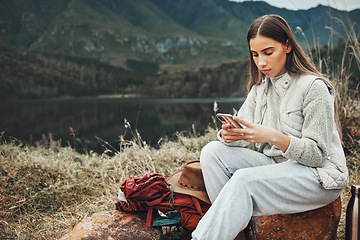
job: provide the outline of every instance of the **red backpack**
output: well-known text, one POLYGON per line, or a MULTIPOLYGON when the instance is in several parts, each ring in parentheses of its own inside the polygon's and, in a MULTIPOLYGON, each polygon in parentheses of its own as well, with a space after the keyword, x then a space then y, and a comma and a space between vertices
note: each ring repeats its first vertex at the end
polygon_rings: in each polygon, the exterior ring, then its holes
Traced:
MULTIPOLYGON (((154 209, 159 210, 167 215, 164 217, 165 223, 167 219, 169 224, 163 224, 166 226, 180 226, 191 231, 195 229, 200 219, 206 212, 211 205, 198 199, 198 198, 188 195, 175 192, 172 189, 172 185, 167 183, 165 179, 161 174, 155 173, 150 173, 143 177, 132 177, 125 180, 121 185, 120 189, 123 195, 126 199, 126 201, 119 201, 115 203, 117 210, 121 210, 133 212, 134 211, 148 211, 146 223, 147 228, 151 226, 152 213, 154 209), (179 216, 179 221, 176 221, 176 215, 181 216, 181 223, 179 216)), ((153 223, 153 226, 160 226, 153 223)))

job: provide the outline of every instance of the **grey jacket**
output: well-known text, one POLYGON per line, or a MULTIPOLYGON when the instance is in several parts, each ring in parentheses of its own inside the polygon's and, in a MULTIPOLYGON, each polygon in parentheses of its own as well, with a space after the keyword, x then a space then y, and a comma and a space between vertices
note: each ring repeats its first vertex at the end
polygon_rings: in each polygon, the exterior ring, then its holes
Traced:
MULTIPOLYGON (((316 76, 308 75, 303 75, 299 77, 291 77, 287 73, 279 77, 271 79, 267 78, 263 78, 261 85, 254 85, 248 95, 246 100, 238 112, 238 117, 252 123, 261 124, 275 129, 289 136, 291 140, 287 151, 283 152, 275 146, 269 143, 255 144, 255 150, 263 153, 268 156, 273 157, 277 162, 294 161, 312 167, 314 171, 317 175, 322 186, 326 189, 340 189, 345 187, 348 182, 348 170, 346 166, 346 161, 334 118, 334 98, 335 92, 333 86, 327 81, 316 76)), ((218 133, 218 139, 226 145, 246 147, 250 145, 247 141, 239 141, 231 143, 226 143, 218 133)))

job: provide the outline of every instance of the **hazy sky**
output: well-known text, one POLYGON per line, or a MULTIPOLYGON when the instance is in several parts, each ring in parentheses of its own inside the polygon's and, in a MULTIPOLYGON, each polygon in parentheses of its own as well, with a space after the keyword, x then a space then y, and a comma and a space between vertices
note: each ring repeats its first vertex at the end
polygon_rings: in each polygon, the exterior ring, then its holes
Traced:
MULTIPOLYGON (((356 9, 360 9, 360 0, 261 0, 273 6, 282 8, 283 7, 289 9, 295 10, 304 9, 308 9, 314 7, 315 7, 320 4, 326 6, 330 6, 337 9, 350 11, 356 9)), ((232 1, 244 2, 244 0, 229 0, 232 1)), ((256 1, 258 0, 253 0, 256 1)))

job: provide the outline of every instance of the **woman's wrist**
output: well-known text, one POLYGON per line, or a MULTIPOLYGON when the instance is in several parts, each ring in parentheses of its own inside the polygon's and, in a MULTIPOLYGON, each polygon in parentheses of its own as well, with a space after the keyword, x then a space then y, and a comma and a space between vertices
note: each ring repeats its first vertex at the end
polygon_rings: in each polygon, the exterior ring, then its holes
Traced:
POLYGON ((272 137, 270 142, 277 147, 283 152, 285 153, 289 146, 291 141, 290 137, 280 132, 275 130, 274 134, 272 134, 272 137))

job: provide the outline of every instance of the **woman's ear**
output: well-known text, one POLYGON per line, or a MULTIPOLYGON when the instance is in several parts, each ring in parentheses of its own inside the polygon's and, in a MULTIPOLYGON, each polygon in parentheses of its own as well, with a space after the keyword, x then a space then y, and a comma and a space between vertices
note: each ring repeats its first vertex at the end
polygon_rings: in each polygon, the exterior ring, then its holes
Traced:
POLYGON ((290 53, 292 49, 292 46, 288 38, 286 41, 285 47, 286 51, 286 53, 290 53))

